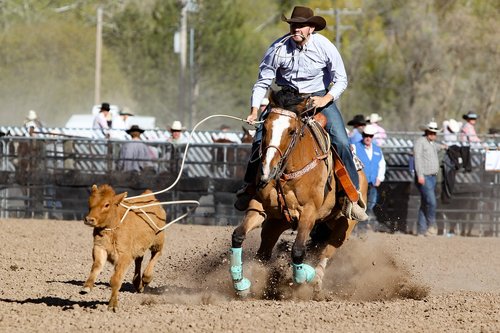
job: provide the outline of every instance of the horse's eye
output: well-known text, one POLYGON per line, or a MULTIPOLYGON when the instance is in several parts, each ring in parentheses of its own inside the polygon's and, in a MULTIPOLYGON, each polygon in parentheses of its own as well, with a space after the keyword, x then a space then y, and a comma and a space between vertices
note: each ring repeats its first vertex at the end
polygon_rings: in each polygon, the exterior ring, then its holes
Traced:
POLYGON ((296 129, 292 129, 294 128, 290 129, 289 130, 289 135, 294 135, 296 133, 296 129))

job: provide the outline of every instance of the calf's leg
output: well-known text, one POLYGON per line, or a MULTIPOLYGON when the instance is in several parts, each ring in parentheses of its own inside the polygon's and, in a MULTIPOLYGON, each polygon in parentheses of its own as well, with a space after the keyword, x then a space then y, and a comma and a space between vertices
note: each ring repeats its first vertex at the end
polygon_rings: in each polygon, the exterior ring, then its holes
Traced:
POLYGON ((85 294, 91 291, 94 286, 97 277, 102 270, 106 261, 107 257, 107 253, 105 249, 99 246, 94 246, 92 254, 93 258, 93 262, 90 274, 83 287, 80 293, 85 294))
POLYGON ((156 250, 155 248, 151 248, 151 258, 149 262, 144 271, 142 279, 142 289, 138 291, 143 293, 144 288, 149 285, 153 278, 153 273, 154 267, 160 258, 162 253, 162 251, 160 250, 156 250))
POLYGON ((134 287, 137 292, 142 292, 143 290, 142 279, 141 272, 142 262, 144 257, 140 256, 135 259, 135 269, 133 279, 133 283, 134 287))
POLYGON ((133 258, 129 256, 121 256, 118 260, 115 265, 115 269, 110 281, 111 288, 112 290, 111 297, 109 301, 108 308, 110 310, 116 311, 118 308, 118 294, 122 284, 124 275, 127 269, 130 265, 133 260, 133 258))

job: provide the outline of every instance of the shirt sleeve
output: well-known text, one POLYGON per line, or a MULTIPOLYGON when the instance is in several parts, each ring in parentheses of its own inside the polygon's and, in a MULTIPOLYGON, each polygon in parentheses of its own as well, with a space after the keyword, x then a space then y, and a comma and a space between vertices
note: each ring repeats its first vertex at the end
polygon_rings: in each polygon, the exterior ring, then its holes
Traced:
POLYGON ((348 85, 348 81, 346 72, 344 64, 341 56, 334 44, 327 40, 326 41, 329 45, 325 46, 326 51, 326 55, 328 59, 327 65, 327 69, 330 71, 333 85, 327 94, 333 95, 333 100, 337 100, 341 95, 348 85))
POLYGON ((269 47, 264 56, 264 57, 259 66, 259 73, 258 78, 256 82, 253 87, 251 102, 251 107, 259 107, 262 100, 265 96, 274 79, 276 78, 276 71, 278 66, 278 62, 276 60, 276 53, 280 51, 280 46, 284 45, 279 43, 279 42, 283 37, 276 41, 269 47))
POLYGON ((417 177, 419 177, 423 176, 423 149, 424 149, 422 140, 418 140, 415 142, 414 149, 414 154, 415 170, 417 177))
POLYGON ((382 182, 385 180, 386 166, 386 162, 384 157, 383 155, 383 153, 379 162, 379 165, 377 178, 382 182))

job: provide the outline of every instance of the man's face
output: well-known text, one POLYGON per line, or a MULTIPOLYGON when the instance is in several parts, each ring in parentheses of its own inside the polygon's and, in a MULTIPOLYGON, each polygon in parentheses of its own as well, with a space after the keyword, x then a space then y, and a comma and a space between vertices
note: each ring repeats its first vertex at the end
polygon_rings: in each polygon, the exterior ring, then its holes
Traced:
POLYGON ((309 37, 313 32, 315 28, 306 24, 302 23, 291 23, 290 26, 290 34, 293 35, 292 39, 299 45, 303 45, 308 41, 309 37))
POLYGON ((437 136, 437 133, 436 132, 428 131, 427 132, 427 137, 429 141, 435 141, 437 136))
POLYGON ((176 139, 180 138, 181 134, 181 131, 173 130, 172 132, 172 136, 175 140, 176 139))
POLYGON ((362 134, 363 140, 364 145, 368 147, 370 147, 372 143, 374 135, 362 134))

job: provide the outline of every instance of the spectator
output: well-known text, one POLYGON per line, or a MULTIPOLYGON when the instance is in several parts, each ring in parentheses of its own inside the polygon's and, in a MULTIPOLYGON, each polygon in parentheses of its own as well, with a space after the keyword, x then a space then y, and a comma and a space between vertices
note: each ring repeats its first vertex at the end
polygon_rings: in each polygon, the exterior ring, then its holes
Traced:
POLYGON ((457 136, 460 131, 461 127, 461 123, 456 121, 455 119, 448 119, 450 120, 445 120, 443 123, 443 138, 445 142, 448 142, 453 143, 458 142, 458 136, 457 136))
POLYGON ((169 128, 170 136, 167 141, 173 143, 179 144, 184 143, 188 142, 187 141, 182 135, 182 133, 184 129, 181 122, 177 120, 173 122, 171 127, 169 128))
POLYGON ((142 142, 140 136, 145 131, 137 125, 132 125, 130 129, 125 132, 131 136, 131 141, 124 143, 120 151, 119 158, 117 162, 117 170, 121 171, 130 172, 130 171, 141 172, 145 170, 150 170, 155 169, 152 160, 156 157, 151 147, 142 142))
POLYGON ((93 128, 96 129, 100 129, 103 135, 107 138, 111 137, 109 131, 110 127, 108 121, 109 116, 110 118, 110 107, 109 103, 102 103, 101 106, 99 113, 95 116, 93 123, 93 128))
POLYGON ((41 129, 43 126, 42 122, 40 121, 36 112, 37 111, 31 110, 29 110, 28 114, 24 123, 24 126, 29 129, 32 125, 35 129, 41 129))
POLYGON ((361 141, 362 137, 361 133, 366 123, 365 117, 361 114, 359 114, 354 116, 354 118, 347 123, 348 126, 352 126, 353 128, 350 132, 349 140, 351 144, 354 144, 361 141))
POLYGON ((417 232, 418 236, 429 236, 437 234, 436 217, 436 213, 437 203, 435 190, 437 181, 437 174, 439 170, 439 165, 438 152, 439 148, 435 140, 439 131, 437 123, 432 121, 420 129, 424 130, 424 135, 416 140, 414 144, 414 157, 416 184, 421 196, 421 201, 418 213, 417 232))
POLYGON ((375 143, 380 147, 381 146, 385 143, 387 136, 385 129, 378 124, 382 119, 377 113, 372 113, 366 120, 367 122, 375 127, 376 131, 374 138, 375 143))
POLYGON ((379 229, 374 220, 374 214, 373 210, 377 202, 378 195, 377 190, 381 183, 385 180, 386 163, 381 148, 374 142, 374 137, 377 133, 377 127, 372 124, 368 124, 363 128, 362 137, 362 141, 355 143, 356 154, 364 165, 364 169, 368 182, 368 189, 367 212, 371 219, 366 222, 360 222, 360 228, 369 226, 374 230, 379 229))
POLYGON ((212 135, 212 139, 214 142, 225 143, 241 143, 241 139, 240 138, 236 133, 232 132, 230 127, 227 125, 223 124, 220 128, 220 132, 212 135))
POLYGON ((39 218, 43 217, 43 208, 44 204, 43 193, 43 187, 39 186, 45 170, 46 170, 46 152, 44 140, 37 138, 36 131, 41 123, 37 119, 35 112, 28 114, 29 120, 25 121, 26 136, 30 139, 20 140, 17 147, 17 161, 15 177, 17 184, 21 185, 21 190, 26 198, 25 203, 25 217, 34 217, 39 218))
POLYGON ((478 116, 475 112, 471 111, 470 111, 462 117, 466 122, 462 127, 460 131, 460 141, 466 143, 478 143, 481 141, 477 135, 476 132, 474 125, 475 126, 478 116))
POLYGON ((131 123, 131 118, 129 118, 134 116, 134 115, 130 110, 128 107, 124 107, 124 108, 120 110, 118 116, 114 118, 113 119, 112 124, 112 128, 114 129, 118 129, 125 130, 130 128, 132 124, 131 123))

